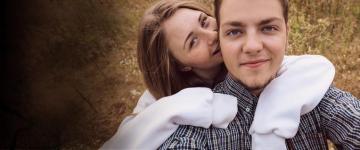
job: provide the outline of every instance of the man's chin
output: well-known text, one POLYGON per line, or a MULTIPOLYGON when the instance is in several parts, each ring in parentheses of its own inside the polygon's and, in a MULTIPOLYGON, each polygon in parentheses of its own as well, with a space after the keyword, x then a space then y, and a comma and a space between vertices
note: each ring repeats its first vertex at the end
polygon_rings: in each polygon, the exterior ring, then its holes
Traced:
POLYGON ((250 91, 251 93, 257 91, 262 91, 262 89, 266 86, 263 84, 258 83, 254 83, 252 84, 244 85, 246 89, 250 91))
POLYGON ((262 80, 258 80, 255 79, 246 81, 240 81, 246 89, 250 91, 251 93, 255 95, 259 95, 259 94, 266 86, 271 80, 272 79, 262 80))

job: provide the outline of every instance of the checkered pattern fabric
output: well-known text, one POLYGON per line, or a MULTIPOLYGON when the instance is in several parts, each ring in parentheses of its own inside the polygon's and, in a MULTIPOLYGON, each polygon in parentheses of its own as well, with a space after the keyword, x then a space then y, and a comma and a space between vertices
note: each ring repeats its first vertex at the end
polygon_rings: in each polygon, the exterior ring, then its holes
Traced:
MULTIPOLYGON (((308 113, 301 116, 301 120, 298 132, 294 137, 286 141, 288 149, 301 150, 327 150, 327 146, 326 139, 329 139, 335 143, 338 149, 347 149, 351 150, 360 149, 360 102, 357 98, 346 92, 340 90, 334 87, 330 87, 320 103, 315 109, 308 113)), ((214 92, 228 94, 237 97, 238 101, 238 112, 235 118, 229 125, 227 129, 223 129, 212 127, 205 129, 205 128, 182 125, 177 130, 167 141, 160 146, 159 149, 232 149, 251 150, 251 136, 248 132, 251 124, 253 120, 258 98, 254 96, 241 85, 228 75, 225 80, 217 85, 214 89, 214 92)))

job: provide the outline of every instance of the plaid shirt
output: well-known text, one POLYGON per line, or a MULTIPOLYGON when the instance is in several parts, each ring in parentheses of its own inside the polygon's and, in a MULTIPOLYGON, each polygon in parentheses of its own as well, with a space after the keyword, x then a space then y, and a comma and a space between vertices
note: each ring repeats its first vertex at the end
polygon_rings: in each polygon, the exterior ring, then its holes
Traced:
MULTIPOLYGON (((326 139, 329 139, 335 143, 338 149, 360 150, 360 102, 357 98, 346 92, 340 90, 331 86, 318 106, 310 112, 301 116, 298 133, 293 138, 286 140, 288 149, 303 150, 319 150, 328 149, 326 139)), ((254 96, 241 85, 235 81, 228 75, 225 80, 217 85, 214 89, 214 92, 228 94, 237 97, 238 101, 238 112, 236 116, 226 129, 211 127, 207 129, 205 128, 183 125, 178 128, 175 133, 162 144, 158 149, 238 149, 247 150, 251 149, 251 136, 248 132, 251 124, 253 120, 258 98, 254 96)))

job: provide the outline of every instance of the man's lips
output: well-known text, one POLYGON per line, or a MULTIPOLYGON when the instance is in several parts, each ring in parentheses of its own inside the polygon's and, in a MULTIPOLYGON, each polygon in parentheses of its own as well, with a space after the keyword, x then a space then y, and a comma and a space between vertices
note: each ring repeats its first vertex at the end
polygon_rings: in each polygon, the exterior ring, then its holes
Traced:
POLYGON ((254 60, 248 61, 241 63, 240 62, 240 66, 245 66, 251 68, 256 68, 264 64, 271 59, 257 59, 259 60, 254 60))

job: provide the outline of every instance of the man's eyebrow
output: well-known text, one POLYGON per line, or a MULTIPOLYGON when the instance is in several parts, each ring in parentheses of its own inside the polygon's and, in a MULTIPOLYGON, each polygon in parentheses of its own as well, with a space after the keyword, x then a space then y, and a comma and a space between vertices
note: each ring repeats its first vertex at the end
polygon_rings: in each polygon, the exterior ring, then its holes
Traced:
MULTIPOLYGON (((231 22, 226 22, 220 26, 231 26, 238 27, 242 27, 247 26, 241 22, 237 21, 229 21, 231 22)), ((268 18, 261 21, 257 24, 262 25, 267 24, 274 21, 281 21, 281 19, 277 17, 271 17, 273 18, 268 18)))
POLYGON ((281 21, 281 19, 276 17, 271 17, 273 18, 270 18, 263 20, 258 24, 260 25, 264 25, 274 21, 281 21))
POLYGON ((246 26, 242 23, 237 21, 229 21, 231 22, 226 22, 221 25, 222 26, 228 26, 241 27, 246 26))
MULTIPOLYGON (((183 47, 184 50, 185 48, 185 47, 187 40, 195 33, 191 32, 190 32, 185 39, 183 47)), ((198 21, 200 24, 202 19, 203 13, 200 13, 199 18, 198 16, 198 21)))

